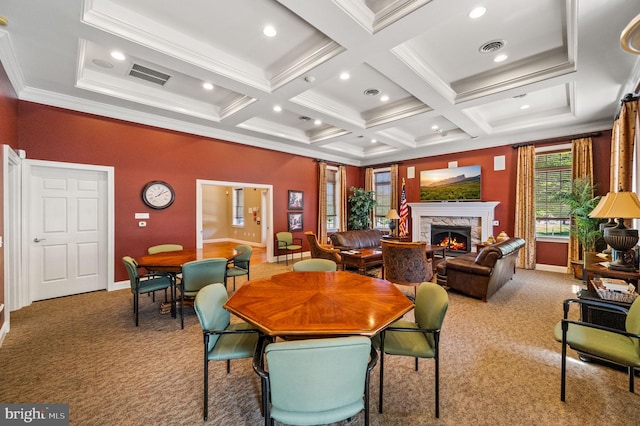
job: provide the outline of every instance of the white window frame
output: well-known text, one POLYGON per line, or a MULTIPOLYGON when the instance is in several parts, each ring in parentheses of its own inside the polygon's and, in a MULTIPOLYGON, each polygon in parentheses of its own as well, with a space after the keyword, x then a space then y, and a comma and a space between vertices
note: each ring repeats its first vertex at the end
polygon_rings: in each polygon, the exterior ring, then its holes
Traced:
POLYGON ((232 190, 232 227, 244 228, 244 188, 240 187, 233 187, 232 190), (237 216, 238 209, 240 209, 240 216, 237 216), (241 197, 238 196, 241 195, 241 197))
MULTIPOLYGON (((391 174, 390 176, 391 169, 392 168, 388 167, 383 168, 373 169, 373 188, 375 195, 376 202, 378 192, 376 182, 376 174, 389 172, 389 205, 385 212, 384 217, 387 213, 389 209, 393 208, 391 205, 391 195, 393 188, 391 188, 391 174)), ((385 224, 378 224, 376 218, 381 216, 376 216, 375 211, 377 207, 374 208, 373 222, 372 226, 374 229, 387 230, 388 228, 388 220, 384 220, 385 224)))

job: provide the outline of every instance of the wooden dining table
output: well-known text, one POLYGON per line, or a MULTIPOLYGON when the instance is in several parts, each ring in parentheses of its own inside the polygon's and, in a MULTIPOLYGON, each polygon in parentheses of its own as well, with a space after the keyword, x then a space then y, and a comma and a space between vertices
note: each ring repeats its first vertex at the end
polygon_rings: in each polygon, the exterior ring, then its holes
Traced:
POLYGON ((212 258, 225 257, 228 262, 241 253, 234 249, 221 254, 220 249, 212 250, 192 248, 188 248, 182 250, 170 251, 144 255, 135 259, 139 267, 143 267, 151 271, 175 273, 180 273, 184 264, 191 261, 200 260, 208 258, 212 258))
MULTIPOLYGON (((153 272, 161 272, 168 273, 173 275, 173 284, 171 290, 170 312, 172 317, 176 317, 176 275, 182 272, 182 266, 191 261, 213 258, 225 257, 229 262, 242 253, 234 249, 230 249, 226 252, 221 253, 220 249, 212 250, 192 248, 188 248, 182 250, 170 251, 144 255, 136 258, 137 265, 153 272)), ((161 312, 165 312, 165 303, 161 307, 161 312)))
POLYGON ((255 326, 268 336, 285 338, 328 337, 351 335, 373 336, 412 309, 414 305, 397 287, 385 280, 344 271, 334 272, 288 272, 250 281, 244 284, 227 300, 224 307, 235 315, 255 326))

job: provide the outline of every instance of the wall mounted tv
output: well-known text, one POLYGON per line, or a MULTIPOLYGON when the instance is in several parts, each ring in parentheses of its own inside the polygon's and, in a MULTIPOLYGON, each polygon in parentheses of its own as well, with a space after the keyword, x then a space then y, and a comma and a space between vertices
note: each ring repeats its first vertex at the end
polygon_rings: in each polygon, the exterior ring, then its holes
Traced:
POLYGON ((443 169, 420 171, 420 201, 477 201, 481 200, 481 165, 443 169))

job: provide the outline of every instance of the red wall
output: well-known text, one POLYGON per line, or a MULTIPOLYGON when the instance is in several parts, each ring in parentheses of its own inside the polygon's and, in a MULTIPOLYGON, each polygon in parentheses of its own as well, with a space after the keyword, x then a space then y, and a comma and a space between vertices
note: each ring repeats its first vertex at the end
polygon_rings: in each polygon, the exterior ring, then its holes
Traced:
MULTIPOLYGON (((401 185, 402 177, 406 179, 406 193, 408 203, 419 202, 420 191, 419 186, 420 171, 447 168, 449 162, 457 161, 459 167, 475 165, 481 165, 481 191, 482 201, 500 201, 495 210, 495 220, 499 221, 500 225, 494 228, 494 236, 504 230, 509 236, 514 236, 515 222, 515 205, 517 162, 517 150, 510 146, 492 148, 403 161, 399 167, 399 181, 401 185), (505 156, 505 170, 499 171, 494 171, 494 156, 505 156), (407 179, 407 167, 415 167, 415 178, 407 179)), ((605 131, 596 136, 592 136, 594 163, 594 180, 597 184, 597 195, 605 195, 609 190, 609 175, 611 131, 605 131)), ((560 243, 538 242, 536 250, 537 263, 552 265, 563 266, 567 264, 567 244, 560 243)), ((563 141, 554 141, 554 144, 571 142, 570 139, 563 141)))
POLYGON ((316 160, 308 158, 125 122, 27 102, 19 102, 19 148, 25 150, 29 159, 113 166, 115 170, 115 240, 116 280, 126 280, 126 273, 120 259, 125 255, 138 256, 144 254, 148 246, 168 242, 178 243, 188 247, 195 246, 196 213, 195 209, 196 179, 218 180, 273 185, 274 205, 274 232, 287 229, 287 190, 294 189, 304 191, 305 206, 303 221, 305 229, 315 230, 317 221, 317 195, 318 169, 316 160), (167 210, 151 211, 147 228, 139 228, 134 217, 135 212, 150 212, 140 198, 141 189, 149 180, 166 180, 176 191, 175 203, 167 210))

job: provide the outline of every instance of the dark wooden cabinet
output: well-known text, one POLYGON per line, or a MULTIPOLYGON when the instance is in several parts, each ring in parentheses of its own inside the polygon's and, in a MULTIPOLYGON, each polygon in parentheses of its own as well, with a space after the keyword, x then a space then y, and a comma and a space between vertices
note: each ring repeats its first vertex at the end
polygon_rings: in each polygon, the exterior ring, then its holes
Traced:
MULTIPOLYGON (((581 320, 587 322, 621 330, 625 330, 625 320, 626 316, 620 312, 611 310, 605 308, 581 305, 581 320)), ((590 289, 588 290, 581 290, 578 296, 580 299, 593 300, 604 302, 627 308, 628 309, 631 305, 630 303, 610 301, 601 299, 594 290, 590 289)))

